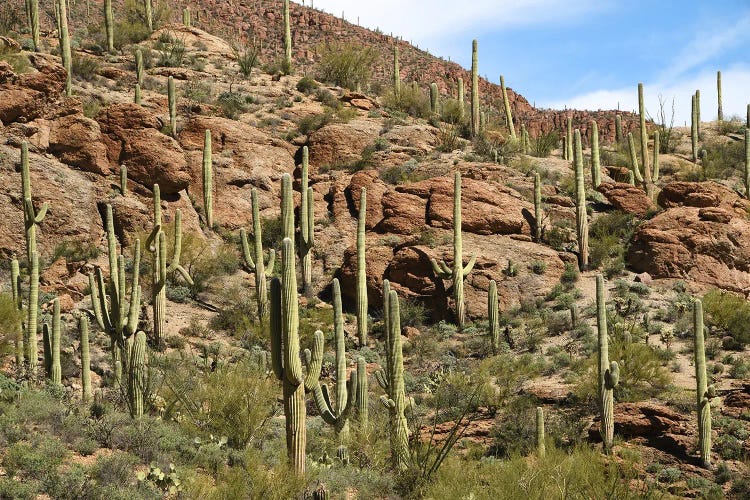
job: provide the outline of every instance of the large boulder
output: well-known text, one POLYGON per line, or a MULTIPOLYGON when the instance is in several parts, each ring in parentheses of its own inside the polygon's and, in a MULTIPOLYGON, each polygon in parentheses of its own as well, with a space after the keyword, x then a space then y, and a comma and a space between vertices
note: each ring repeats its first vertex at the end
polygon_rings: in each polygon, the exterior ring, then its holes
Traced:
POLYGON ((645 217, 654 207, 652 201, 641 188, 625 183, 616 183, 602 183, 597 189, 614 207, 626 213, 634 215, 638 217, 645 217))
POLYGON ((310 149, 310 169, 312 174, 320 168, 326 166, 337 166, 353 164, 360 159, 365 148, 374 144, 380 133, 381 124, 372 120, 356 119, 346 123, 336 123, 327 125, 309 135, 308 145, 310 149))
POLYGON ((116 166, 123 165, 127 166, 129 179, 149 188, 158 183, 163 194, 175 194, 188 187, 192 179, 183 150, 174 139, 161 133, 162 123, 144 107, 128 103, 112 104, 101 111, 96 118, 103 133, 109 161, 116 166))
POLYGON ((663 188, 660 204, 671 207, 638 227, 628 253, 628 262, 636 272, 648 272, 653 278, 674 278, 685 279, 704 285, 742 293, 750 293, 750 221, 746 212, 747 202, 729 190, 714 183, 676 183, 663 188))
POLYGON ((15 122, 27 122, 47 115, 60 98, 64 88, 66 77, 65 69, 50 56, 41 54, 22 53, 27 56, 34 70, 23 74, 16 74, 8 62, 0 61, 0 117, 0 122, 6 125, 15 122))
POLYGON ((102 141, 102 136, 99 124, 95 121, 80 114, 75 114, 61 117, 53 122, 50 129, 49 142, 49 151, 59 158, 61 162, 78 168, 82 170, 108 176, 110 170, 107 155, 107 150, 102 141))

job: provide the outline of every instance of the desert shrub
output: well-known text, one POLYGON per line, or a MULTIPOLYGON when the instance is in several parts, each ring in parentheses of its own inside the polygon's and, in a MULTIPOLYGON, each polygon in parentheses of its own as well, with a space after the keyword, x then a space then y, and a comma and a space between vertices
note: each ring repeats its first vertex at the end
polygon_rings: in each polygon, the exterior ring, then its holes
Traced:
POLYGON ((300 92, 307 94, 311 93, 312 91, 317 90, 320 86, 316 81, 308 76, 304 76, 296 85, 296 89, 300 92))
POLYGON ((247 102, 245 96, 236 92, 222 92, 217 98, 217 103, 225 117, 234 120, 238 119, 240 115, 247 110, 247 102))
POLYGON ((0 46, 0 61, 4 61, 10 64, 16 74, 22 74, 30 71, 32 67, 28 57, 22 53, 9 47, 4 46, 0 46))
POLYGON ((372 66, 378 55, 374 48, 353 43, 326 43, 321 49, 321 56, 318 68, 320 80, 353 90, 366 87, 371 76, 372 66))
POLYGON ((724 348, 740 350, 750 342, 750 304, 742 298, 730 293, 718 290, 711 290, 704 295, 703 300, 706 324, 727 336, 724 343, 724 348))
POLYGON ((4 2, 0 7, 0 36, 6 36, 11 35, 20 30, 25 24, 25 15, 19 4, 17 4, 10 2, 4 2))
POLYGON ((71 70, 73 75, 85 81, 91 81, 95 79, 100 66, 99 62, 96 58, 75 53, 72 55, 71 66, 71 70))
POLYGON ((20 324, 21 314, 18 310, 10 294, 0 293, 0 354, 7 353, 11 348, 13 342, 16 338, 20 324))
POLYGON ((436 149, 441 152, 451 152, 458 149, 461 149, 461 140, 459 130, 457 126, 449 124, 441 124, 438 128, 436 149))
POLYGON ((545 134, 541 134, 531 139, 530 154, 533 156, 543 158, 549 157, 552 151, 557 147, 558 139, 558 133, 554 131, 545 134))
POLYGON ((608 267, 621 262, 623 266, 628 243, 631 239, 638 222, 632 215, 619 211, 616 211, 598 216, 592 223, 589 230, 590 238, 589 242, 590 248, 590 264, 592 268, 608 267))
POLYGON ((571 263, 567 263, 561 276, 560 281, 567 290, 571 289, 575 283, 579 280, 580 273, 576 265, 571 263))
POLYGON ((333 121, 333 115, 329 110, 323 113, 314 115, 308 115, 301 118, 297 124, 298 132, 303 135, 307 135, 318 130, 333 121))
POLYGON ((44 483, 57 473, 57 469, 67 454, 64 444, 56 438, 39 435, 35 435, 33 442, 21 441, 9 447, 2 460, 2 464, 9 478, 17 477, 23 481, 24 479, 39 480, 44 483))
POLYGON ((246 46, 241 49, 236 49, 235 54, 239 68, 240 73, 246 78, 250 77, 253 69, 258 66, 259 60, 259 54, 260 52, 258 48, 254 46, 246 46))
POLYGON ((744 163, 744 145, 743 141, 735 141, 715 140, 707 142, 703 145, 706 152, 706 155, 702 163, 702 179, 727 179, 736 174, 741 173, 744 163))
POLYGON ((462 109, 461 103, 456 99, 446 99, 441 102, 440 116, 440 120, 446 123, 456 125, 461 123, 464 121, 467 114, 465 109, 462 109))
POLYGON ((422 91, 418 85, 409 85, 402 83, 400 92, 396 93, 392 87, 388 89, 383 99, 384 106, 388 109, 396 110, 416 118, 426 118, 430 116, 430 101, 429 96, 422 91))
POLYGON ((395 185, 423 180, 421 176, 416 173, 419 164, 414 158, 401 165, 390 167, 384 170, 381 174, 381 179, 386 183, 395 185))
POLYGON ((409 326, 415 327, 420 326, 424 323, 427 317, 427 311, 423 303, 415 300, 408 300, 402 299, 400 302, 400 313, 401 325, 402 327, 409 326))
POLYGON ((53 261, 61 257, 65 258, 67 262, 86 262, 94 259, 99 256, 99 249, 90 242, 80 240, 76 239, 77 240, 64 240, 55 247, 53 255, 53 261))
POLYGON ((184 41, 172 34, 167 32, 162 32, 154 45, 154 50, 158 51, 158 58, 156 64, 157 67, 181 67, 184 60, 186 50, 184 41))

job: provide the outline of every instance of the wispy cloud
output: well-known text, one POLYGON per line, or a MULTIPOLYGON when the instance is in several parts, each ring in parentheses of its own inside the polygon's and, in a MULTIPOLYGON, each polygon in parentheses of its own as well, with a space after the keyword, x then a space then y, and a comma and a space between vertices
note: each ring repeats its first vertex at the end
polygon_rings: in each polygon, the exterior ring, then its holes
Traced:
POLYGON ((563 0, 475 0, 458 4, 453 0, 387 0, 350 2, 352 0, 314 0, 314 6, 336 15, 343 13, 348 21, 356 22, 358 18, 363 26, 375 28, 424 43, 437 41, 446 37, 471 30, 476 33, 489 28, 494 30, 510 27, 538 26, 554 22, 559 23, 572 20, 579 20, 581 15, 605 8, 612 0, 581 0, 574 2, 563 0))

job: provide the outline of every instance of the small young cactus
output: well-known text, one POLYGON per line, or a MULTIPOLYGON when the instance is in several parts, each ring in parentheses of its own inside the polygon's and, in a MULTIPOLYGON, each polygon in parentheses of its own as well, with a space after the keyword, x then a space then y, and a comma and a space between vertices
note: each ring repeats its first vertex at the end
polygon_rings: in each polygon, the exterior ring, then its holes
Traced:
POLYGON ((576 129, 574 134, 575 138, 574 161, 576 185, 576 222, 578 246, 578 256, 579 268, 582 271, 588 268, 589 258, 589 246, 588 223, 586 203, 586 194, 584 180, 583 158, 581 140, 580 130, 576 129))
POLYGON ((691 143, 693 162, 697 164, 698 158, 698 152, 699 126, 699 120, 697 99, 697 95, 692 95, 691 122, 691 143))
POLYGON ((313 190, 309 185, 308 171, 309 165, 309 152, 307 146, 303 147, 301 178, 300 232, 299 239, 299 255, 302 271, 302 289, 305 294, 312 294, 312 250, 314 246, 314 201, 313 190))
POLYGON ((121 165, 120 170, 120 191, 122 196, 127 196, 128 189, 127 188, 127 183, 128 179, 127 172, 127 165, 121 165))
POLYGON ((707 379, 704 342, 704 327, 702 302, 696 299, 693 305, 694 327, 694 361, 696 376, 696 385, 699 451, 702 467, 711 468, 711 409, 710 400, 714 395, 715 390, 713 385, 708 385, 707 379))
POLYGON ((213 176, 212 153, 211 131, 208 128, 205 132, 202 168, 203 194, 205 217, 206 225, 210 231, 214 225, 213 212, 213 176))
POLYGON ((465 308, 463 286, 464 279, 470 274, 476 261, 476 255, 472 255, 471 259, 467 265, 463 266, 462 224, 461 203, 461 174, 456 170, 454 178, 454 225, 453 245, 454 249, 453 256, 453 268, 449 267, 443 260, 439 262, 434 259, 430 259, 433 271, 437 276, 443 279, 451 279, 453 286, 453 296, 455 304, 455 313, 456 323, 460 331, 463 327, 465 322, 465 308))
POLYGON ((614 437, 614 402, 613 391, 619 382, 619 366, 616 361, 609 362, 606 304, 604 297, 604 283, 602 275, 596 275, 596 284, 597 321, 598 337, 598 354, 599 380, 598 387, 601 418, 601 434, 605 452, 610 453, 614 437))
POLYGON ((107 50, 110 54, 114 52, 114 19, 112 9, 112 0, 104 0, 104 15, 106 38, 107 46, 107 50))
POLYGON ((146 25, 149 32, 153 31, 153 15, 152 0, 143 0, 144 6, 144 12, 146 20, 146 25))
POLYGON ((508 127, 511 139, 516 140, 516 134, 512 114, 510 103, 507 92, 503 75, 501 75, 500 78, 502 95, 506 117, 508 127))
POLYGON ((361 187, 360 204, 358 215, 357 238, 356 248, 357 250, 356 288, 357 310, 357 330, 360 346, 366 346, 368 334, 368 301, 366 267, 366 226, 367 204, 367 192, 365 187, 361 187))
POLYGON ((497 285, 495 280, 491 280, 489 284, 488 299, 488 313, 489 331, 492 349, 494 354, 498 353, 499 345, 500 327, 499 323, 498 302, 497 285))
POLYGON ((50 363, 50 377, 52 384, 57 385, 61 384, 60 346, 61 336, 61 315, 59 299, 55 298, 53 302, 53 308, 52 329, 50 343, 51 358, 50 363))
POLYGON ((719 122, 723 121, 724 117, 723 113, 722 92, 722 82, 721 71, 717 71, 717 93, 718 107, 717 118, 719 122))
POLYGON ((641 174, 639 166, 637 152, 634 139, 632 133, 628 133, 627 140, 628 138, 629 153, 630 157, 631 169, 634 175, 635 180, 640 183, 644 182, 643 181, 643 177, 641 174))
POLYGON ((245 266, 247 270, 255 274, 256 296, 259 317, 262 323, 266 324, 268 313, 268 296, 266 278, 266 273, 272 274, 275 263, 275 251, 270 248, 267 262, 266 263, 262 242, 262 233, 258 201, 257 189, 253 188, 251 191, 251 200, 253 220, 254 254, 254 258, 251 253, 245 229, 240 229, 240 237, 245 266))
POLYGON ((89 332, 89 322, 87 317, 82 314, 79 318, 80 348, 81 370, 82 397, 83 401, 90 401, 92 396, 92 390, 90 370, 90 355, 89 332))
POLYGON ((621 115, 618 113, 615 117, 615 134, 616 142, 619 143, 623 140, 623 136, 622 119, 621 115))
POLYGON ((142 49, 138 48, 135 53, 135 60, 136 76, 137 84, 142 86, 144 82, 144 65, 142 49))
POLYGON ((591 168, 592 184, 595 189, 598 188, 601 183, 601 170, 599 146, 599 134, 597 122, 594 120, 591 121, 591 168))
POLYGON ((471 110, 471 127, 472 135, 475 136, 479 134, 480 130, 480 113, 479 90, 478 63, 478 41, 473 39, 472 46, 472 65, 471 69, 472 81, 471 110))
POLYGON ((546 454, 545 435, 544 415, 542 407, 536 407, 536 431, 537 453, 539 458, 544 458, 546 454))
POLYGON ((192 23, 191 11, 190 11, 189 7, 187 7, 183 9, 182 13, 183 21, 183 25, 187 27, 191 27, 192 23))
POLYGON ((434 115, 438 115, 439 95, 438 87, 436 83, 432 83, 430 86, 430 101, 431 113, 434 115))
POLYGON ((170 75, 168 78, 168 104, 169 108, 170 128, 170 133, 173 138, 177 138, 177 102, 174 78, 170 75))

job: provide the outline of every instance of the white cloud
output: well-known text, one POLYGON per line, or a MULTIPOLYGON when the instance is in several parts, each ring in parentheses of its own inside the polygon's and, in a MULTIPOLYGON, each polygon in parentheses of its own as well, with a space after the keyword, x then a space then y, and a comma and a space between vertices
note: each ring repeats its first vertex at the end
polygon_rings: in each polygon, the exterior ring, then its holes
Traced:
MULTIPOLYGON (((673 97, 675 102, 675 126, 689 125, 691 112, 691 95, 699 88, 701 92, 701 120, 706 121, 716 120, 718 104, 715 72, 706 71, 679 81, 644 82, 644 93, 646 109, 652 118, 656 119, 659 112, 659 95, 663 97, 667 103, 666 108, 668 122, 671 114, 671 103, 673 97)), ((622 111, 633 111, 638 109, 637 82, 629 87, 614 89, 604 89, 566 98, 562 98, 553 102, 539 103, 542 107, 596 110, 601 109, 617 109, 618 102, 622 111)), ((725 119, 733 115, 745 117, 749 96, 746 91, 750 86, 750 65, 736 65, 722 72, 723 111, 725 119)))
POLYGON ((343 12, 347 21, 356 23, 358 18, 361 25, 372 29, 377 28, 384 32, 402 36, 407 40, 413 40, 421 45, 438 42, 446 37, 469 31, 476 33, 489 28, 495 30, 511 26, 515 27, 547 24, 553 22, 559 23, 568 20, 580 21, 580 15, 604 8, 610 1, 594 0, 581 0, 574 2, 563 0, 479 0, 457 3, 453 0, 379 0, 375 1, 325 0, 306 0, 308 7, 312 1, 315 7, 338 16, 343 12))

